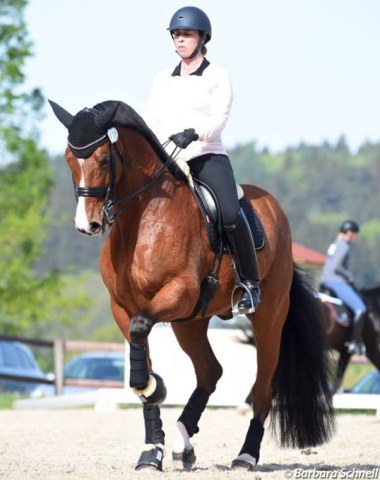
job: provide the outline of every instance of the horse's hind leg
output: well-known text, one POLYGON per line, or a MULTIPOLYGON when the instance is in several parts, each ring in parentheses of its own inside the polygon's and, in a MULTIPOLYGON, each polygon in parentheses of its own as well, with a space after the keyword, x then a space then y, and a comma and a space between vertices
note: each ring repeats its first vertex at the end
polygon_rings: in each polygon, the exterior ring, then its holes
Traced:
POLYGON ((276 307, 267 303, 264 298, 257 313, 254 315, 253 324, 256 342, 257 356, 257 377, 252 392, 253 414, 243 445, 238 455, 232 462, 231 468, 241 468, 247 470, 254 470, 260 458, 260 450, 264 432, 264 422, 270 412, 273 394, 272 382, 275 374, 278 362, 281 342, 281 318, 285 318, 285 314, 280 312, 286 312, 288 308, 288 300, 283 300, 282 304, 278 303, 276 307), (276 316, 272 314, 273 310, 279 313, 276 316))
POLYGON ((190 358, 193 364, 197 381, 197 385, 178 420, 176 436, 173 449, 173 460, 176 467, 188 470, 195 464, 196 457, 190 439, 194 434, 199 432, 198 423, 211 395, 215 389, 216 385, 222 374, 222 369, 213 352, 211 346, 207 337, 208 319, 189 323, 172 323, 173 330, 181 347, 190 358))

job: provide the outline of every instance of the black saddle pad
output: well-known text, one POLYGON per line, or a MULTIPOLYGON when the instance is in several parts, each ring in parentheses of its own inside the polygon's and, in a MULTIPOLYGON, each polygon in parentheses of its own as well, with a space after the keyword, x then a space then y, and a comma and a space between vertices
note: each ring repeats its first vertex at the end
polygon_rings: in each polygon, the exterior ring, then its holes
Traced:
MULTIPOLYGON (((219 206, 215 195, 209 186, 197 180, 195 182, 195 191, 197 200, 199 204, 205 220, 210 241, 213 249, 217 251, 220 244, 220 237, 219 232, 222 228, 218 228, 219 210, 219 206)), ((265 233, 261 222, 250 201, 244 197, 238 201, 246 217, 250 227, 254 241, 256 251, 261 250, 265 245, 265 233)))
MULTIPOLYGON (((328 305, 331 317, 335 320, 335 322, 344 327, 349 327, 352 325, 354 312, 353 314, 352 310, 348 306, 344 304, 340 305, 332 302, 325 302, 329 304, 328 305)), ((339 298, 333 289, 322 283, 319 287, 319 292, 323 293, 333 298, 338 299, 339 298)))
POLYGON ((263 226, 260 219, 257 214, 252 205, 244 196, 239 202, 249 223, 254 240, 256 251, 261 250, 265 245, 265 234, 263 226))

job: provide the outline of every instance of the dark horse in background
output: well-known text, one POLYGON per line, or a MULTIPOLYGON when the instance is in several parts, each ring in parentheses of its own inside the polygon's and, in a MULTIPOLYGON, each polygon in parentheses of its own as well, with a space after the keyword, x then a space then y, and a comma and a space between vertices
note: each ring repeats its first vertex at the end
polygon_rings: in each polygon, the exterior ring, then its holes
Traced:
MULTIPOLYGON (((163 379, 154 371, 149 353, 148 336, 153 326, 160 322, 170 322, 180 346, 192 361, 196 377, 196 386, 178 420, 173 460, 187 470, 196 462, 190 438, 199 431, 198 422, 222 374, 222 368, 213 352, 207 336, 209 320, 214 315, 231 318, 231 293, 234 286, 234 279, 228 255, 223 255, 220 267, 218 287, 206 310, 200 313, 196 308, 201 292, 201 285, 211 272, 214 256, 200 209, 192 191, 173 166, 172 161, 148 127, 132 108, 121 102, 107 101, 73 115, 51 101, 56 116, 69 129, 68 144, 65 156, 73 177, 75 192, 78 200, 75 221, 77 230, 89 236, 102 234, 107 224, 110 228, 100 256, 100 272, 110 295, 111 307, 116 322, 130 345, 130 385, 142 401, 145 426, 145 445, 135 468, 162 470, 165 438, 158 405, 165 400, 166 391, 163 379)), ((257 376, 253 389, 254 402, 253 415, 240 451, 232 463, 232 468, 253 469, 258 462, 266 417, 271 413, 278 431, 281 445, 304 447, 323 443, 330 438, 334 430, 334 418, 327 378, 327 369, 319 306, 301 273, 293 264, 291 249, 291 234, 287 218, 278 203, 269 193, 252 186, 244 186, 245 196, 253 205, 264 227, 266 245, 258 254, 262 279, 262 300, 258 311, 250 316, 257 347, 257 376)), ((239 369, 239 359, 230 358, 239 369)), ((183 378, 183 388, 192 388, 183 378)))
MULTIPOLYGON (((352 353, 348 351, 346 344, 351 338, 352 334, 352 326, 350 322, 346 323, 341 321, 333 303, 322 302, 324 315, 324 322, 326 333, 328 347, 337 351, 339 355, 335 373, 333 378, 332 389, 333 393, 337 392, 341 387, 346 369, 352 357, 352 353)), ((363 327, 363 340, 366 350, 366 356, 371 363, 380 371, 380 284, 376 284, 362 289, 358 292, 363 300, 367 308, 367 313, 364 320, 363 327)), ((347 311, 347 317, 349 318, 351 313, 347 311)))
MULTIPOLYGON (((323 312, 323 320, 326 336, 326 342, 327 348, 337 351, 339 355, 335 370, 333 370, 331 388, 333 395, 341 388, 345 372, 353 355, 347 348, 347 344, 350 340, 352 336, 352 324, 350 318, 353 314, 343 305, 336 306, 333 297, 331 302, 322 294, 320 298, 323 312)), ((363 329, 363 341, 366 349, 365 354, 369 361, 380 371, 380 284, 376 284, 362 289, 358 292, 363 300, 367 308, 367 313, 364 320, 363 329)), ((242 329, 244 333, 245 341, 254 345, 254 339, 251 328, 244 326, 242 329)), ((245 400, 246 405, 251 405, 253 399, 250 392, 245 400)))

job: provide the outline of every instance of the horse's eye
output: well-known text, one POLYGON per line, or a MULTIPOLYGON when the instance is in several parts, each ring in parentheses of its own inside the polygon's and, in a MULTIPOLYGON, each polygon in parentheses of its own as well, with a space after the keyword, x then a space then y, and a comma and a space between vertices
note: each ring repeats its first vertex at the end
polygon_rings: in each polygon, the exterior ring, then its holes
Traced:
POLYGON ((110 157, 106 156, 107 157, 103 157, 100 161, 100 168, 104 168, 108 166, 110 162, 110 157))

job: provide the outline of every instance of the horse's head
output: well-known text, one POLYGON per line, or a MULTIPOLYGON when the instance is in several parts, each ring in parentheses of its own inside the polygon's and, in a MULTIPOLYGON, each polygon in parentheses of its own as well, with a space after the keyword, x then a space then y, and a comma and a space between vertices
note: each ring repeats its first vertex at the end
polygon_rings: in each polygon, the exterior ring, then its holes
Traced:
POLYGON ((93 236, 102 234, 106 223, 112 224, 112 203, 113 191, 118 178, 118 172, 113 144, 118 140, 118 131, 111 125, 118 106, 116 102, 109 102, 111 108, 105 108, 103 103, 91 108, 85 108, 74 116, 54 102, 49 101, 55 114, 60 122, 68 129, 68 146, 65 153, 66 160, 71 170, 77 202, 75 221, 76 229, 82 233, 93 236))

